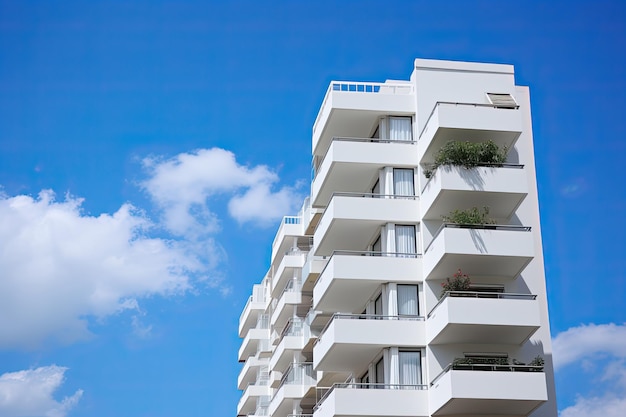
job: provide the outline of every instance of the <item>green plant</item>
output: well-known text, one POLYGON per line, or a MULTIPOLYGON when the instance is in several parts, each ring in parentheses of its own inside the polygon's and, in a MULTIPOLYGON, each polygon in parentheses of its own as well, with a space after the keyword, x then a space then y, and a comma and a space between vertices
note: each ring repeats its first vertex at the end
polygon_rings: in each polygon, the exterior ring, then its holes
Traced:
POLYGON ((543 367, 545 363, 545 360, 539 355, 537 356, 527 365, 532 366, 543 367))
POLYGON ((430 178, 438 167, 442 165, 455 165, 469 168, 481 165, 499 165, 505 162, 507 157, 508 149, 499 147, 491 140, 483 142, 455 141, 450 141, 445 145, 436 153, 433 165, 423 171, 426 178, 430 178))
POLYGON ((466 274, 462 273, 461 269, 457 269, 459 270, 454 274, 452 278, 448 277, 445 282, 441 284, 443 289, 440 297, 441 298, 445 296, 446 292, 453 291, 469 291, 471 283, 469 276, 466 274))
POLYGON ((461 358, 455 358, 453 361, 453 368, 461 368, 462 370, 462 365, 509 365, 509 359, 506 357, 465 357, 461 358))
POLYGON ((459 224, 495 224, 495 220, 488 217, 489 211, 489 207, 483 207, 482 210, 477 207, 473 207, 465 210, 455 210, 451 212, 448 216, 441 216, 445 222, 459 224))

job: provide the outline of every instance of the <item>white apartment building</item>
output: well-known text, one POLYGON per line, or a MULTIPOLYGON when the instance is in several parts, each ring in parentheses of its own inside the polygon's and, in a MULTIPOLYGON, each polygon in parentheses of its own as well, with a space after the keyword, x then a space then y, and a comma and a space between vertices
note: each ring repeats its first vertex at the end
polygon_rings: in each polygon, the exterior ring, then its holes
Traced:
POLYGON ((313 170, 311 192, 298 215, 284 217, 272 245, 271 266, 256 286, 240 317, 239 334, 243 339, 237 358, 243 365, 237 382, 242 395, 237 407, 237 416, 309 417, 508 416, 557 416, 528 89, 515 85, 513 66, 505 65, 416 59, 410 81, 360 82, 331 82, 314 124, 312 134, 313 170), (444 145, 469 143, 478 146, 490 141, 506 159, 495 163, 439 163, 444 145), (460 270, 470 278, 461 287, 441 287, 460 270), (489 220, 467 221, 452 214, 477 213, 485 217, 487 206, 489 220))

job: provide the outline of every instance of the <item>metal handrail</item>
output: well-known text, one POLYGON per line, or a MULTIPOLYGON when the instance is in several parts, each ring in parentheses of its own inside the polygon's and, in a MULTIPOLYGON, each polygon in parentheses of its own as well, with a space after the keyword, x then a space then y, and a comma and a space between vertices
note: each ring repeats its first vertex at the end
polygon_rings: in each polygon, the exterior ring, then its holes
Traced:
POLYGON ((494 371, 517 372, 543 372, 544 366, 527 365, 505 364, 507 365, 495 364, 458 364, 450 363, 436 376, 430 384, 431 387, 448 372, 451 370, 463 370, 494 371))
POLYGON ((366 314, 357 314, 335 313, 326 324, 320 332, 319 337, 315 340, 314 344, 317 344, 335 319, 363 320, 381 320, 404 321, 421 321, 425 320, 425 317, 418 315, 388 315, 366 314))
POLYGON ((428 384, 398 384, 376 383, 334 383, 331 387, 325 388, 318 388, 318 390, 327 390, 317 402, 313 410, 317 410, 334 389, 384 389, 407 390, 424 390, 428 389, 428 384))
POLYGON ((467 224, 444 222, 437 230, 429 244, 425 247, 424 254, 428 251, 430 247, 444 228, 453 228, 487 230, 519 231, 523 231, 527 232, 531 231, 531 226, 512 225, 490 224, 467 224))
POLYGON ((480 298, 484 298, 511 299, 532 300, 536 299, 537 295, 532 294, 510 293, 489 292, 469 291, 446 291, 437 303, 431 310, 426 317, 429 318, 438 306, 443 303, 444 300, 449 297, 457 297, 480 298))
POLYGON ((345 192, 332 192, 331 199, 337 196, 344 197, 369 198, 390 199, 404 199, 417 200, 419 197, 416 195, 399 195, 391 194, 369 193, 345 192))
MULTIPOLYGON (((508 109, 512 109, 512 107, 505 107, 492 104, 484 103, 475 103, 461 102, 457 102, 437 101, 431 111, 427 120, 418 137, 418 141, 421 138, 429 123, 435 111, 438 107, 441 104, 456 105, 460 105, 476 107, 486 107, 508 109)), ((513 108, 518 109, 520 105, 518 105, 513 108)))

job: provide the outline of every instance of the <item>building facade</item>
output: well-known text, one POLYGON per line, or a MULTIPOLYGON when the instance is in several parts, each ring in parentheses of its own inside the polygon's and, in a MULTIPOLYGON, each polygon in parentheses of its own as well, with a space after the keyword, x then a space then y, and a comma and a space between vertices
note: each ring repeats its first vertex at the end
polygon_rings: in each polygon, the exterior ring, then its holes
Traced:
POLYGON ((254 290, 240 317, 239 335, 243 340, 237 357, 243 365, 237 382, 242 395, 237 407, 238 416, 384 417, 458 415, 469 416, 557 416, 528 89, 515 85, 513 66, 416 59, 410 80, 379 83, 331 82, 312 129, 312 190, 298 215, 284 217, 273 242, 270 268, 254 290))

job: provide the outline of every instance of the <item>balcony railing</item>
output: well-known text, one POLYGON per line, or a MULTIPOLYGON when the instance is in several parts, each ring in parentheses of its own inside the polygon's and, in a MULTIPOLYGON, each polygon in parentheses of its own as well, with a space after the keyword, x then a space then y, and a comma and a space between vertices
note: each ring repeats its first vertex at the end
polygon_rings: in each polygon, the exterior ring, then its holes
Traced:
POLYGON ((532 294, 509 293, 487 292, 465 291, 446 291, 437 303, 431 310, 426 317, 430 318, 433 312, 437 309, 439 305, 443 303, 447 297, 460 297, 479 298, 502 299, 529 300, 535 300, 537 296, 532 294))
POLYGON ((422 321, 425 319, 423 316, 415 315, 392 315, 360 314, 351 314, 335 313, 321 331, 319 336, 314 343, 317 344, 322 338, 327 329, 330 327, 334 320, 390 320, 397 321, 401 320, 412 321, 422 321))
POLYGON ((318 409, 329 395, 336 389, 375 389, 398 390, 424 390, 428 389, 428 385, 422 384, 396 384, 374 383, 336 383, 328 388, 318 388, 318 392, 322 393, 314 408, 314 411, 318 409))
MULTIPOLYGON (((439 105, 452 105, 461 106, 482 107, 486 107, 506 109, 510 109, 513 107, 504 107, 500 105, 491 104, 483 103, 475 103, 453 102, 445 102, 441 101, 443 102, 438 102, 434 105, 432 110, 426 122, 419 135, 420 140, 422 136, 439 105)), ((516 106, 515 109, 519 108, 519 106, 516 106)))
POLYGON ((403 95, 410 94, 413 92, 413 88, 412 84, 406 83, 376 83, 356 82, 332 81, 329 86, 325 95, 321 106, 313 126, 313 132, 316 132, 320 118, 323 113, 328 101, 329 97, 334 91, 343 92, 366 93, 374 94, 403 95))
POLYGON ((334 192, 331 197, 331 199, 336 196, 345 197, 365 198, 382 199, 402 199, 417 200, 419 197, 416 195, 398 195, 390 194, 368 193, 344 192, 334 192))
POLYGON ((493 230, 514 231, 527 232, 531 231, 531 226, 511 225, 487 224, 466 224, 450 223, 444 222, 436 232, 424 251, 425 254, 436 239, 443 229, 447 228, 468 229, 483 230, 493 230))
POLYGON ((430 384, 432 386, 442 377, 451 370, 474 371, 487 371, 510 372, 543 372, 545 366, 518 364, 502 364, 480 363, 466 364, 468 363, 453 363, 455 362, 449 364, 443 369, 441 373, 436 376, 430 384))
MULTIPOLYGON (((417 142, 413 140, 382 139, 378 138, 367 138, 345 137, 331 137, 330 143, 337 141, 338 142, 349 142, 372 143, 380 143, 403 144, 416 144, 417 142)), ((311 179, 314 180, 317 175, 319 168, 323 163, 328 153, 326 153, 323 157, 315 156, 313 158, 311 167, 311 179)))
POLYGON ((258 317, 256 327, 254 328, 259 329, 269 329, 270 322, 270 318, 268 314, 263 314, 258 317))
POLYGON ((285 293, 294 292, 298 292, 300 291, 302 286, 301 283, 300 279, 293 279, 289 280, 282 292, 279 298, 280 299, 285 293))
POLYGON ((276 342, 276 344, 280 344, 284 337, 289 336, 305 336, 305 328, 307 328, 304 322, 304 319, 300 317, 293 317, 288 320, 286 324, 280 333, 276 342))
POLYGON ((311 384, 315 383, 315 380, 313 367, 313 363, 306 362, 308 363, 295 363, 291 364, 282 377, 279 385, 278 389, 284 385, 304 385, 311 384))

